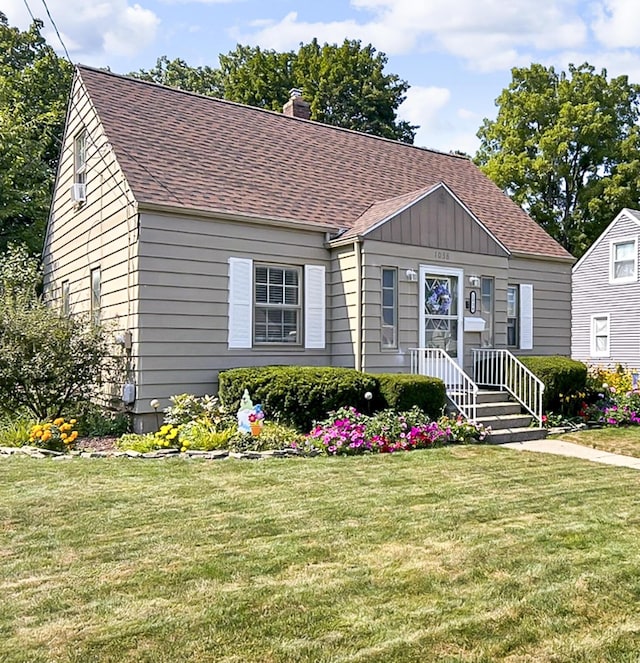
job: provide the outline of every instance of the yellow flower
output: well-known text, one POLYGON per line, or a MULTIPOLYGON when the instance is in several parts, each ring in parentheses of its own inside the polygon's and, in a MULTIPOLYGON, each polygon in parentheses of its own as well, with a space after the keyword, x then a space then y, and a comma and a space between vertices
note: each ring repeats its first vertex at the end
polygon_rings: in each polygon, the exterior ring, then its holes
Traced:
POLYGON ((72 425, 74 425, 78 422, 77 421, 76 419, 70 419, 70 422, 68 422, 72 425))
POLYGON ((69 443, 73 442, 77 437, 78 435, 77 431, 74 431, 68 436, 67 441, 69 443))
POLYGON ((59 426, 64 423, 64 418, 61 418, 61 417, 54 420, 53 423, 55 426, 59 426))
POLYGON ((60 436, 62 440, 66 440, 68 436, 67 434, 63 432, 60 436))

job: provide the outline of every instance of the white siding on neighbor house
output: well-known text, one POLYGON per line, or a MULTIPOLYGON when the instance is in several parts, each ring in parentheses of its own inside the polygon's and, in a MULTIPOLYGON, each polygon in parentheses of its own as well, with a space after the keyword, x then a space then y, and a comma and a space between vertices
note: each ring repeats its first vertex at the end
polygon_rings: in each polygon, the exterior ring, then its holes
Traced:
POLYGON ((512 257, 509 262, 508 285, 531 284, 533 287, 533 345, 530 349, 516 348, 512 350, 516 355, 557 355, 569 356, 571 351, 571 262, 547 259, 512 257))
MULTIPOLYGON (((43 252, 45 297, 54 306, 61 306, 61 284, 68 280, 70 314, 89 313, 91 298, 90 275, 92 270, 100 267, 101 281, 101 320, 109 325, 114 332, 130 329, 134 343, 133 354, 134 364, 138 338, 137 309, 137 259, 135 249, 137 230, 137 211, 126 182, 82 84, 76 78, 71 96, 72 102, 67 121, 53 198, 52 209, 43 252), (87 131, 86 152, 86 202, 79 207, 74 205, 70 192, 74 179, 74 139, 83 130, 87 131)), ((120 385, 112 385, 111 396, 120 394, 120 385)))
POLYGON ((614 221, 575 268, 572 277, 572 307, 573 315, 571 353, 573 358, 592 364, 605 365, 621 364, 640 370, 640 283, 637 279, 628 283, 610 283, 610 259, 612 242, 636 239, 640 233, 640 225, 623 212, 614 221), (591 320, 594 315, 601 316, 610 315, 609 357, 594 356, 591 350, 591 320))
MULTIPOLYGON (((159 398, 164 407, 171 395, 184 392, 200 394, 217 392, 217 372, 229 368, 273 364, 327 365, 331 362, 330 348, 305 348, 301 345, 267 345, 248 348, 229 348, 229 258, 243 258, 262 263, 289 266, 317 265, 330 270, 329 253, 324 245, 324 232, 288 229, 265 225, 192 216, 173 216, 168 214, 143 212, 140 216, 139 262, 141 341, 139 397, 141 412, 151 398, 159 398)), ((304 337, 304 318, 301 331, 304 337)))

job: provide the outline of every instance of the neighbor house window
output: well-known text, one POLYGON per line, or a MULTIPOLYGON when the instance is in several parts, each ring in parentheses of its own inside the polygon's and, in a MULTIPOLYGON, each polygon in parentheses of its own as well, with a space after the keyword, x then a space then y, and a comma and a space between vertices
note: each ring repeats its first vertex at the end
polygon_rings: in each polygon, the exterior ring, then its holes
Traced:
POLYGON ((610 270, 610 282, 615 283, 619 283, 632 282, 637 280, 637 238, 634 239, 611 243, 610 270))
POLYGON ((99 267, 91 271, 90 278, 91 291, 90 306, 91 321, 96 325, 100 323, 101 303, 101 272, 99 267))
POLYGON ((79 184, 86 184, 86 132, 84 131, 75 137, 74 144, 74 183, 79 184))
POLYGON ((301 344, 300 326, 301 316, 301 268, 264 265, 257 264, 254 269, 254 344, 301 344))
POLYGON ((481 334, 481 341, 482 347, 493 347, 493 327, 494 305, 494 279, 491 277, 481 277, 481 292, 480 313, 486 324, 485 329, 481 334))
POLYGON ((69 281, 63 281, 61 285, 61 308, 63 316, 68 316, 70 313, 70 285, 69 281))
POLYGON ((519 322, 518 318, 519 296, 519 287, 516 285, 509 285, 507 288, 507 347, 518 347, 518 336, 519 322))
POLYGON ((397 330, 398 330, 397 317, 397 269, 393 268, 382 268, 382 342, 381 344, 383 349, 394 349, 398 347, 397 330))
POLYGON ((603 314, 601 315, 593 315, 591 318, 591 357, 608 357, 610 354, 610 318, 609 314, 603 314))

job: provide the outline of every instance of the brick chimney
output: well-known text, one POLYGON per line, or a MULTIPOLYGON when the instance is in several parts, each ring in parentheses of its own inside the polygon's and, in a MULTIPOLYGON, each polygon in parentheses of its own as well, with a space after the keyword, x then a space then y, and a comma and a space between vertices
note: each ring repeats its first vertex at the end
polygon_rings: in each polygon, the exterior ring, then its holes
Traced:
POLYGON ((290 90, 290 98, 283 108, 283 114, 291 117, 295 117, 308 120, 310 119, 310 104, 302 98, 302 93, 300 89, 293 88, 295 89, 290 90))

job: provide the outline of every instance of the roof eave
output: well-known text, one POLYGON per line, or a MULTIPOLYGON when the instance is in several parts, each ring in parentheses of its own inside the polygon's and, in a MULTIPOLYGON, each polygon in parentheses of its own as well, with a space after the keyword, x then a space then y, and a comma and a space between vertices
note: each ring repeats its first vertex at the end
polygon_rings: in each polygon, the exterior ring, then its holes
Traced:
POLYGON ((565 256, 559 256, 540 253, 531 253, 527 252, 513 251, 510 257, 512 258, 533 259, 538 260, 560 262, 571 264, 575 263, 577 259, 571 255, 565 256))

